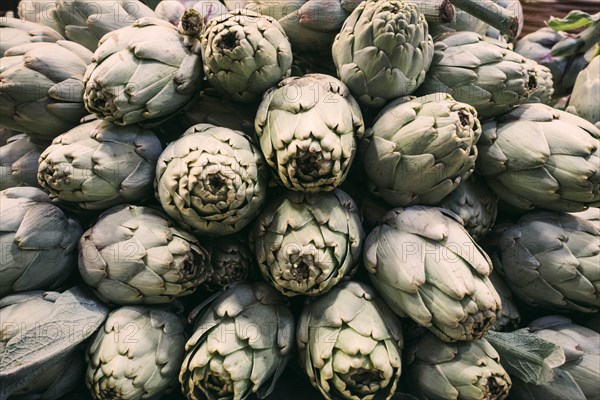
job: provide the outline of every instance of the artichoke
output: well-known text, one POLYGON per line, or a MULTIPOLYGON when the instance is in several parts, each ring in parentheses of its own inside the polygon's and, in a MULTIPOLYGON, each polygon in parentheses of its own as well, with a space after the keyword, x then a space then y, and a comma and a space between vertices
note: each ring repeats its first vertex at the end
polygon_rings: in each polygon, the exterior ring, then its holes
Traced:
POLYGON ((312 192, 333 190, 343 182, 347 175, 355 155, 358 141, 364 133, 364 124, 360 108, 345 85, 335 78, 322 74, 309 74, 299 78, 295 77, 285 79, 265 94, 256 116, 255 126, 261 148, 267 162, 276 172, 276 176, 283 185, 292 190, 312 192))
POLYGON ((131 25, 111 32, 103 37, 84 76, 85 92, 83 96, 87 109, 101 117, 118 125, 127 125, 147 121, 151 122, 170 116, 184 106, 199 89, 201 82, 201 60, 197 43, 180 34, 176 28, 168 22, 154 18, 142 18, 131 25))
POLYGON ((313 194, 288 192, 266 206, 257 220, 251 235, 251 246, 254 250, 257 262, 263 277, 282 293, 287 296, 304 295, 317 296, 326 292, 343 279, 352 276, 355 272, 359 261, 364 234, 357 206, 347 194, 338 189, 332 192, 313 194))
POLYGON ((7 139, 7 143, 0 147, 0 190, 20 186, 38 186, 37 179, 38 160, 46 145, 33 139, 28 134, 17 134, 7 139))
POLYGON ((518 328, 521 321, 521 315, 513 299, 511 291, 500 276, 497 271, 492 271, 489 277, 501 300, 501 308, 497 312, 497 316, 496 321, 490 330, 501 332, 513 331, 514 329, 518 328))
POLYGON ((456 32, 444 34, 436 37, 433 61, 424 83, 418 90, 421 95, 442 92, 450 93, 456 100, 468 103, 477 109, 478 114, 481 120, 502 114, 515 106, 526 102, 537 89, 538 85, 536 67, 536 63, 510 50, 508 45, 494 39, 484 37, 474 32, 456 32))
POLYGON ((497 215, 497 203, 498 199, 496 195, 485 183, 480 177, 473 175, 465 180, 452 192, 439 203, 439 207, 452 211, 462 219, 464 227, 474 240, 478 241, 489 232, 495 223, 497 215))
POLYGON ((292 62, 292 53, 291 46, 280 24, 275 19, 251 11, 236 10, 210 20, 202 34, 202 57, 204 65, 204 72, 210 84, 235 101, 248 102, 259 100, 264 92, 290 73, 292 62))
POLYGON ((190 227, 202 234, 223 235, 236 232, 247 226, 260 210, 265 200, 268 181, 268 171, 258 149, 247 136, 241 132, 206 124, 197 124, 188 129, 181 138, 170 144, 160 156, 156 169, 156 196, 160 201, 164 210, 174 219, 185 227, 190 227))
POLYGON ((351 399, 370 400, 376 398, 390 400, 396 389, 401 372, 401 353, 403 346, 402 331, 399 318, 393 313, 375 291, 366 284, 355 282, 345 282, 321 297, 308 304, 303 310, 298 323, 296 336, 301 361, 314 387, 318 389, 326 400, 351 399))
POLYGON ((401 315, 407 315, 445 341, 470 340, 481 338, 496 321, 496 313, 501 307, 500 298, 488 277, 492 269, 489 258, 467 233, 456 215, 444 209, 420 206, 414 206, 407 208, 395 208, 385 215, 381 225, 375 228, 366 239, 364 251, 364 262, 373 284, 393 311, 401 315))
POLYGON ((415 4, 399 0, 368 0, 359 4, 345 21, 340 32, 336 37, 332 47, 332 53, 339 77, 349 88, 360 103, 378 108, 392 99, 413 93, 423 82, 432 60, 434 48, 433 41, 428 32, 428 24, 423 15, 415 4))
POLYGON ((568 111, 572 111, 576 114, 594 124, 600 130, 600 56, 596 56, 584 70, 580 72, 575 83, 569 102, 569 107, 568 111))
POLYGON ((117 304, 154 304, 170 302, 177 297, 188 295, 194 292, 197 286, 205 281, 209 263, 209 257, 207 252, 192 235, 173 226, 173 222, 162 213, 151 208, 131 205, 120 205, 105 211, 94 225, 84 233, 80 240, 79 271, 84 281, 95 289, 96 293, 104 300, 117 304))
POLYGON ((47 26, 32 22, 21 20, 15 18, 3 17, 0 21, 0 32, 1 36, 0 45, 0 57, 3 57, 5 51, 12 47, 31 43, 42 42, 55 42, 59 40, 64 40, 61 34, 57 32, 53 29, 47 26))
POLYGON ((293 350, 294 336, 294 319, 282 296, 265 282, 235 284, 221 293, 208 305, 199 307, 192 315, 203 312, 195 322, 195 332, 185 345, 186 355, 180 371, 179 380, 186 398, 192 400, 239 400, 244 399, 251 393, 256 393, 260 396, 266 396, 272 388, 277 378, 283 370, 293 350))
POLYGON ((86 354, 87 368, 85 381, 93 399, 100 400, 129 399, 158 399, 173 387, 177 380, 179 369, 185 353, 184 348, 186 340, 183 321, 175 314, 167 310, 137 306, 125 306, 117 309, 110 314, 103 327, 99 329, 89 344, 86 354))
POLYGON ((479 155, 477 161, 476 168, 486 179, 489 185, 501 199, 512 205, 521 209, 530 209, 537 207, 560 211, 580 211, 587 207, 600 205, 600 130, 584 119, 542 104, 524 104, 506 114, 484 124, 482 137, 478 143, 479 155))
POLYGON ((243 281, 247 281, 255 278, 256 273, 255 262, 253 255, 250 251, 247 242, 242 240, 236 236, 229 236, 215 240, 210 244, 211 266, 211 270, 205 282, 207 289, 212 291, 221 289, 235 282, 243 281))
POLYGON ((54 289, 67 279, 76 262, 77 243, 82 234, 82 229, 78 222, 68 216, 60 209, 51 203, 49 196, 40 189, 31 187, 17 187, 0 191, 0 242, 2 253, 0 260, 0 297, 11 293, 39 289, 54 289))
POLYGON ((56 7, 56 0, 18 0, 18 14, 21 20, 37 23, 51 28, 64 36, 64 27, 60 26, 55 19, 56 7))
POLYGON ((152 184, 157 160, 162 150, 161 143, 153 132, 136 126, 120 127, 107 122, 97 120, 79 126, 55 138, 52 144, 41 154, 37 176, 40 185, 50 193, 50 197, 54 199, 78 204, 82 209, 104 209, 120 203, 141 201, 152 194, 152 184))
POLYGON ((416 204, 432 205, 437 203, 459 186, 461 182, 472 174, 477 156, 476 142, 481 134, 481 126, 474 108, 467 104, 455 101, 450 95, 442 93, 405 102, 401 99, 390 103, 376 118, 373 126, 366 131, 364 139, 361 143, 361 157, 372 191, 393 206, 404 206, 416 204))
POLYGON ((514 225, 504 231, 500 238, 494 262, 495 269, 504 277, 507 284, 520 299, 531 305, 561 310, 572 310, 586 312, 597 312, 600 308, 600 229, 591 222, 566 213, 543 211, 535 211, 526 214, 514 225))
POLYGON ((72 42, 60 40, 55 43, 32 43, 14 47, 6 51, 0 61, 0 126, 31 134, 42 139, 49 140, 79 124, 80 119, 87 114, 83 102, 83 75, 92 57, 92 53, 84 47, 72 42))
POLYGON ((447 343, 431 334, 425 334, 416 341, 407 351, 407 362, 406 367, 411 389, 418 398, 432 400, 499 400, 506 399, 512 384, 511 379, 500 363, 500 357, 494 348, 484 339, 480 339, 469 342, 447 343))

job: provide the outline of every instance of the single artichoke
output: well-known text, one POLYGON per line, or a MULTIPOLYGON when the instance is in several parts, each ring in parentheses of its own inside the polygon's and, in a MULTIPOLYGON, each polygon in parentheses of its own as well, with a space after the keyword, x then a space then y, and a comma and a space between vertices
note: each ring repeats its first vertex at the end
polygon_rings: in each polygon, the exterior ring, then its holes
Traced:
POLYGON ((536 63, 510 50, 508 44, 470 32, 456 32, 441 35, 436 37, 433 61, 424 83, 418 90, 421 95, 442 92, 450 93, 456 100, 465 102, 476 108, 481 120, 499 115, 509 110, 514 106, 524 103, 538 90, 536 63))
POLYGON ((569 102, 569 107, 568 111, 572 111, 579 116, 596 125, 597 128, 600 129, 600 56, 596 56, 584 70, 580 72, 575 83, 569 102))
POLYGON ((368 0, 359 4, 345 21, 340 32, 336 37, 332 47, 332 53, 339 77, 347 85, 358 101, 368 106, 381 107, 389 100, 413 93, 423 82, 432 60, 434 48, 433 41, 429 34, 427 21, 416 5, 410 2, 399 0, 368 0))
POLYGON ((55 18, 56 8, 56 0, 18 0, 18 14, 21 20, 37 23, 49 27, 58 32, 64 37, 64 28, 58 24, 55 18))
POLYGON ((78 125, 81 118, 87 114, 83 102, 83 75, 92 57, 92 53, 84 47, 72 42, 60 40, 55 43, 32 43, 13 47, 4 53, 4 57, 0 59, 0 125, 47 140, 51 140, 58 135, 78 125))
POLYGON ((204 65, 204 72, 210 84, 235 101, 250 102, 259 100, 264 92, 290 73, 292 62, 292 53, 291 46, 282 28, 275 19, 254 12, 243 10, 236 10, 209 21, 202 35, 202 57, 204 65))
POLYGON ((401 373, 401 353, 403 346, 403 337, 399 318, 391 311, 375 290, 365 284, 356 282, 344 282, 326 294, 305 306, 299 319, 296 336, 301 362, 313 385, 327 400, 344 399, 360 400, 383 399, 391 399, 396 389, 401 373))
POLYGON ((505 230, 500 238, 494 262, 495 269, 504 277, 507 284, 516 296, 531 305, 561 310, 571 310, 585 312, 597 312, 600 308, 600 229, 589 221, 564 213, 545 211, 535 211, 526 214, 513 226, 505 230))
POLYGON ((0 32, 1 36, 0 45, 0 57, 3 57, 5 51, 12 47, 31 43, 42 42, 55 42, 59 40, 64 40, 63 36, 50 27, 33 22, 22 20, 15 18, 3 17, 0 21, 0 32))
POLYGON ((55 138, 53 142, 41 155, 37 177, 40 185, 50 193, 52 199, 78 204, 81 208, 92 209, 104 209, 120 203, 141 201, 152 194, 152 188, 157 160, 163 148, 157 136, 151 131, 135 126, 120 127, 105 121, 97 120, 79 126, 55 138))
POLYGON ((343 279, 350 277, 355 273, 359 261, 364 234, 357 206, 347 194, 338 189, 328 193, 308 194, 288 192, 269 204, 258 218, 251 236, 251 247, 254 251, 259 268, 264 278, 286 296, 306 295, 317 296, 326 292, 343 279))
POLYGON ((33 139, 28 134, 17 134, 7 139, 7 143, 0 147, 0 190, 20 186, 38 186, 37 179, 38 160, 46 145, 44 142, 40 142, 33 139))
POLYGON ((85 73, 84 82, 85 86, 84 101, 88 110, 109 121, 119 125, 127 125, 147 121, 151 122, 170 116, 184 106, 199 89, 201 82, 201 60, 198 43, 179 33, 176 27, 165 21, 155 18, 142 18, 123 28, 111 32, 102 38, 85 73))
POLYGON ((537 207, 560 211, 580 211, 587 207, 600 205, 600 130, 584 119, 542 104, 525 104, 500 117, 483 124, 483 133, 478 145, 479 153, 476 168, 486 179, 489 185, 501 199, 512 205, 521 209, 530 209, 537 207))
POLYGON ((511 379, 500 363, 500 357, 494 348, 484 339, 473 340, 469 342, 447 343, 431 334, 425 334, 416 341, 407 351, 407 361, 406 368, 411 390, 419 399, 438 400, 499 400, 506 399, 512 384, 511 379))
POLYGON ((39 289, 54 289, 67 279, 75 267, 76 261, 77 243, 82 234, 82 229, 78 222, 68 216, 60 209, 51 203, 49 196, 40 189, 31 187, 17 187, 0 191, 0 242, 2 253, 0 260, 0 297, 11 293, 39 289))
POLYGON ((407 208, 395 208, 383 217, 382 224, 374 229, 366 239, 364 251, 364 262, 373 284, 393 311, 401 315, 407 315, 445 341, 470 340, 481 338, 496 321, 496 313, 501 307, 500 298, 488 277, 492 269, 489 258, 467 233, 456 215, 444 209, 420 206, 414 206, 407 208))
POLYGON ((255 278, 257 268, 254 257, 249 248, 248 243, 237 236, 228 236, 222 238, 216 239, 210 243, 211 266, 211 270, 205 282, 207 289, 212 291, 219 290, 235 282, 248 281, 255 278))
POLYGON ((363 165, 369 180, 370 189, 393 206, 404 206, 416 204, 432 205, 437 203, 459 186, 461 182, 472 174, 477 156, 476 144, 481 134, 481 126, 474 108, 467 104, 456 101, 449 95, 441 93, 404 102, 404 98, 390 103, 376 118, 372 127, 367 130, 360 149, 363 165))
POLYGON ((172 218, 185 227, 190 227, 199 233, 211 235, 223 235, 236 232, 248 225, 261 209, 265 201, 268 181, 268 171, 259 150, 248 137, 241 132, 206 124, 197 124, 188 129, 181 138, 170 144, 159 158, 156 169, 156 196, 160 201, 163 208, 172 218))
POLYGON ((130 400, 145 399, 157 399, 174 388, 181 363, 184 357, 186 337, 183 322, 176 314, 163 309, 138 306, 125 306, 117 309, 110 314, 102 327, 98 330, 88 346, 86 354, 87 368, 85 381, 93 399, 102 400, 126 399, 130 400))
POLYGON ((512 293, 500 275, 495 271, 493 271, 489 276, 491 282, 498 293, 501 301, 501 308, 497 312, 497 317, 495 322, 491 329, 491 330, 501 332, 509 332, 518 328, 521 321, 521 315, 513 299, 512 293))
POLYGON ((360 108, 345 85, 334 77, 322 74, 309 74, 302 77, 292 77, 284 80, 265 94, 256 116, 255 126, 262 151, 268 164, 276 171, 275 175, 282 184, 289 189, 299 191, 312 192, 333 190, 343 182, 347 175, 355 155, 358 141, 364 134, 364 124, 360 108))
POLYGON ((266 396, 273 387, 277 378, 284 368, 293 350, 295 324, 293 316, 285 304, 282 296, 266 283, 239 283, 228 288, 205 307, 201 306, 192 313, 191 317, 201 312, 195 323, 195 331, 185 346, 186 354, 179 376, 184 395, 191 400, 240 400, 255 392, 260 396, 266 396))
POLYGON ((94 225, 84 233, 80 240, 79 271, 84 281, 95 289, 96 293, 104 300, 117 304, 154 304, 170 302, 177 297, 191 294, 206 278, 209 261, 208 253, 192 235, 173 226, 173 222, 162 213, 151 208, 131 205, 120 205, 105 211, 94 225))

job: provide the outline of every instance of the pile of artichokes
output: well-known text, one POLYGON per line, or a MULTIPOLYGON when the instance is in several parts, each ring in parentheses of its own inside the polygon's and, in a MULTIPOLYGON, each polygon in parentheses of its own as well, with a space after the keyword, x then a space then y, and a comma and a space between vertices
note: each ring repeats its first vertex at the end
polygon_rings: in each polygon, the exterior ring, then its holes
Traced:
POLYGON ((464 400, 541 399, 600 400, 600 34, 600 15, 577 10, 549 20, 546 28, 520 37, 525 20, 519 0, 20 0, 17 15, 0 18, 0 399, 74 399, 305 400, 464 400))

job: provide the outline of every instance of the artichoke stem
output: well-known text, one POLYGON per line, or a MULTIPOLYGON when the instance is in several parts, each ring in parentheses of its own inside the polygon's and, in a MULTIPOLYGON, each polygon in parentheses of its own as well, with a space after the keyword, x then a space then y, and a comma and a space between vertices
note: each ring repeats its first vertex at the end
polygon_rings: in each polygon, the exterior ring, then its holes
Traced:
POLYGON ((505 399, 507 395, 507 387, 503 378, 495 375, 489 378, 485 387, 486 393, 484 393, 484 398, 492 400, 501 399, 505 399))
POLYGON ((185 12, 180 21, 181 25, 181 33, 185 35, 195 37, 199 36, 202 31, 204 27, 204 19, 202 15, 197 11, 193 9, 189 9, 185 11, 185 12))
POLYGON ((451 0, 454 5, 459 8, 484 22, 497 29, 502 33, 507 35, 511 38, 515 38, 517 36, 519 25, 518 15, 515 15, 508 10, 501 7, 492 0, 451 0))
POLYGON ((424 14, 427 21, 430 25, 434 25, 448 23, 454 20, 456 12, 451 0, 412 0, 411 2, 417 5, 420 12, 424 14))

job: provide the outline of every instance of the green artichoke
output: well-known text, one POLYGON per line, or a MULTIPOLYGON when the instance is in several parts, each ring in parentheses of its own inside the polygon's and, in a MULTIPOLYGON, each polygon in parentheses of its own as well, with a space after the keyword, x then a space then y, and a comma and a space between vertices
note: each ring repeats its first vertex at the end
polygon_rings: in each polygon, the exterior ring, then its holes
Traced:
POLYGON ((415 4, 399 0, 366 0, 358 5, 344 23, 332 46, 332 53, 339 77, 349 88, 359 102, 368 106, 381 107, 389 100, 413 93, 423 82, 432 60, 434 49, 433 41, 428 32, 428 24, 423 15, 415 4))
POLYGON ((189 227, 202 234, 215 235, 223 235, 236 232, 246 227, 261 209, 265 201, 268 181, 268 171, 259 150, 248 137, 241 132, 206 124, 197 124, 188 129, 181 138, 169 144, 157 162, 155 187, 156 195, 165 211, 182 226, 189 227))
POLYGON ((525 103, 538 88, 536 63, 510 50, 508 44, 470 32, 456 32, 441 35, 436 37, 433 61, 424 83, 418 90, 421 95, 442 92, 450 93, 456 100, 465 102, 476 108, 481 120, 502 114, 518 104, 525 103))
POLYGON ((31 187, 17 187, 0 191, 0 242, 2 253, 0 260, 0 297, 11 293, 39 289, 55 289, 68 278, 76 263, 77 243, 82 234, 82 229, 79 223, 67 215, 60 209, 51 203, 49 196, 40 189, 31 187))
POLYGON ((364 234, 357 206, 347 194, 338 189, 332 192, 313 194, 290 192, 285 193, 266 207, 258 218, 251 234, 251 246, 254 250, 257 262, 263 277, 282 293, 287 296, 305 295, 318 296, 328 291, 341 280, 352 276, 356 271, 360 256, 364 234))
POLYGON ((241 240, 238 236, 229 236, 214 240, 210 244, 211 266, 211 270, 207 277, 205 285, 209 291, 219 290, 234 282, 247 281, 255 278, 256 270, 255 261, 246 241, 241 240))
POLYGON ((177 32, 177 28, 165 21, 154 18, 143 18, 128 26, 111 32, 103 37, 84 76, 85 92, 83 97, 88 110, 109 121, 119 125, 126 125, 169 117, 188 103, 200 87, 202 74, 198 43, 177 32))
POLYGON ((560 211, 580 211, 587 207, 600 205, 600 130, 584 119, 542 104, 525 104, 500 117, 483 124, 483 134, 478 143, 479 154, 475 168, 485 177, 489 185, 501 199, 512 205, 521 209, 530 209, 537 207, 560 211))
POLYGON ((345 85, 334 77, 322 74, 309 74, 302 77, 292 77, 284 80, 265 94, 256 116, 255 126, 262 151, 268 164, 276 171, 275 175, 282 184, 289 189, 308 192, 327 191, 333 190, 343 182, 347 175, 355 155, 358 141, 364 134, 364 124, 360 108, 345 85))
POLYGON ((46 145, 33 139, 28 134, 17 134, 7 139, 7 143, 0 147, 0 190, 20 186, 38 186, 37 177, 38 160, 46 145))
POLYGON ((252 393, 257 393, 260 397, 268 395, 278 377, 283 370, 293 350, 295 324, 292 314, 285 304, 282 296, 266 283, 237 283, 221 293, 209 304, 193 311, 192 315, 202 313, 196 320, 194 333, 185 346, 186 355, 180 371, 179 380, 186 398, 192 400, 243 400, 252 393))
POLYGON ((360 149, 363 165, 370 182, 370 189, 392 206, 404 206, 416 204, 432 205, 437 203, 459 186, 461 182, 472 174, 477 156, 476 142, 481 134, 481 126, 474 108, 467 104, 455 101, 450 95, 441 93, 415 99, 407 102, 403 99, 392 102, 377 116, 372 127, 367 130, 360 149))
POLYGON ((137 306, 125 306, 117 309, 110 314, 103 327, 99 329, 89 344, 86 354, 87 369, 85 381, 93 399, 100 400, 129 399, 157 399, 174 388, 181 363, 184 357, 186 338, 183 321, 175 314, 167 310, 137 306))
POLYGON ((407 351, 407 362, 406 367, 411 390, 419 399, 438 400, 499 400, 506 399, 512 384, 511 379, 500 363, 500 357, 494 348, 484 339, 480 339, 469 342, 447 343, 431 334, 425 334, 416 341, 407 351))
POLYGON ((103 300, 117 304, 154 304, 171 302, 177 297, 188 295, 194 292, 197 286, 205 281, 209 263, 209 255, 193 236, 173 226, 173 222, 160 212, 148 207, 129 205, 120 205, 105 211, 94 225, 83 234, 80 241, 79 270, 83 279, 103 300))
POLYGON ((37 176, 40 185, 50 193, 52 199, 78 204, 82 209, 104 209, 120 203, 141 201, 152 194, 152 186, 157 161, 162 149, 159 139, 153 132, 136 126, 120 127, 107 122, 97 120, 79 126, 55 138, 52 144, 41 154, 37 176))
POLYGON ((366 239, 364 251, 364 262, 373 284, 395 313, 411 317, 414 321, 430 330, 445 341, 469 340, 481 338, 496 321, 496 313, 501 307, 500 298, 488 277, 492 269, 489 258, 467 233, 456 215, 444 209, 420 206, 413 206, 408 208, 395 208, 383 217, 382 224, 374 229, 366 239))
POLYGON ((521 315, 513 299, 512 293, 504 281, 496 271, 492 271, 489 277, 501 300, 501 308, 497 312, 497 317, 495 322, 491 329, 491 330, 501 332, 513 331, 514 329, 518 328, 521 321, 521 315))
POLYGON ((514 294, 527 303, 531 305, 561 310, 571 310, 585 312, 597 312, 600 308, 600 229, 591 222, 566 213, 543 211, 535 211, 526 214, 514 225, 503 232, 498 244, 497 253, 493 258, 495 269, 502 275, 514 294))
POLYGON ((64 36, 64 27, 60 26, 55 19, 56 7, 56 0, 19 0, 18 5, 18 14, 21 20, 37 23, 51 28, 58 32, 64 36))
POLYGON ((55 43, 32 43, 13 47, 4 53, 4 57, 0 59, 0 125, 44 139, 49 140, 76 126, 87 113, 83 103, 83 76, 92 57, 92 53, 84 47, 72 42, 60 40, 55 43))
POLYGON ((251 11, 236 10, 210 20, 202 34, 202 57, 204 65, 204 72, 210 84, 235 101, 250 102, 259 100, 264 92, 283 78, 289 75, 292 62, 292 53, 291 46, 280 24, 275 19, 251 11))
POLYGON ((394 394, 401 374, 401 353, 403 346, 403 337, 399 318, 391 311, 375 290, 365 284, 356 282, 344 282, 326 294, 305 306, 299 319, 296 335, 300 358, 313 386, 319 390, 325 399, 331 400, 344 399, 360 400, 383 399, 390 400, 394 394))
POLYGON ((572 111, 576 114, 594 124, 600 130, 600 56, 596 56, 584 70, 580 72, 575 83, 569 102, 569 107, 568 111, 572 111))
POLYGON ((5 51, 12 47, 31 43, 42 42, 55 42, 59 40, 64 40, 63 36, 50 27, 33 22, 7 17, 3 17, 0 21, 0 32, 1 36, 0 45, 0 57, 3 57, 5 51))

